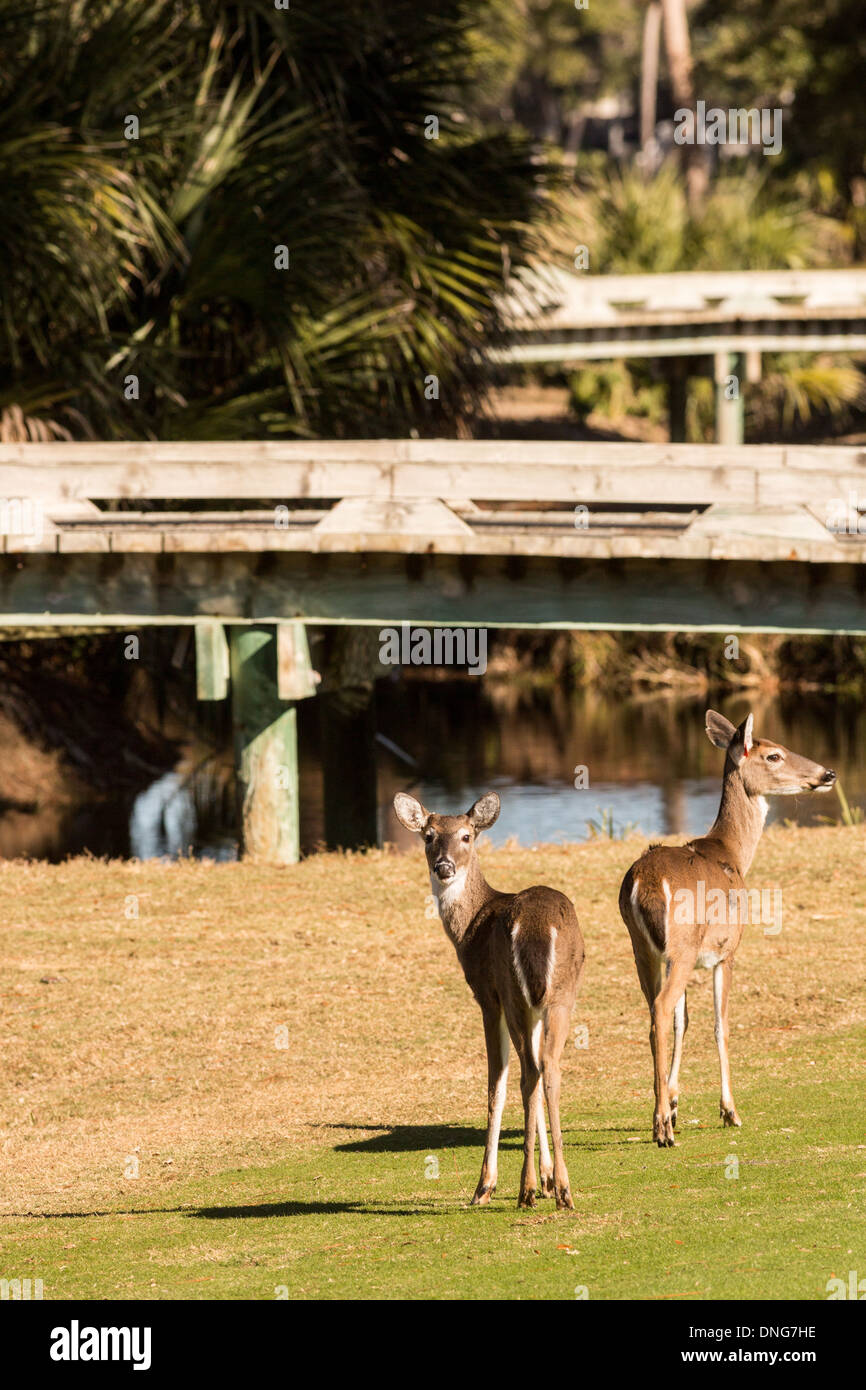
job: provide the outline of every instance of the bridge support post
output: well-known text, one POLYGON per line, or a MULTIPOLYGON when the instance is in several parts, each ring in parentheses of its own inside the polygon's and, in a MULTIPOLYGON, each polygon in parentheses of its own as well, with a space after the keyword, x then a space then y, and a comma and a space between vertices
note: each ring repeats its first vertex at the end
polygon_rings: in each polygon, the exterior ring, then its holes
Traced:
POLYGON ((377 844, 378 835, 377 812, 377 773, 375 749, 374 683, 383 670, 378 662, 379 638, 375 628, 346 626, 332 630, 327 637, 327 660, 323 670, 322 690, 318 696, 323 770, 325 836, 328 849, 354 849, 377 844))
POLYGON ((228 694, 229 674, 229 652, 222 623, 215 620, 196 622, 195 636, 197 700, 208 702, 224 700, 228 694))
POLYGON ((669 416, 669 438, 671 443, 681 443, 686 441, 686 424, 688 359, 684 357, 671 357, 667 363, 668 408, 669 416))
POLYGON ((720 352, 715 354, 716 416, 716 442, 730 446, 742 445, 744 437, 744 411, 743 386, 746 378, 744 358, 742 354, 720 352))
POLYGON ((230 633, 231 694, 239 809, 241 856, 275 864, 297 863, 300 853, 298 764, 295 702, 281 697, 281 690, 297 683, 306 643, 302 624, 292 624, 301 629, 300 644, 295 633, 291 642, 279 641, 277 626, 231 626, 230 633), (293 647, 295 673, 285 672, 285 646, 293 647), (283 649, 282 671, 277 648, 283 649))

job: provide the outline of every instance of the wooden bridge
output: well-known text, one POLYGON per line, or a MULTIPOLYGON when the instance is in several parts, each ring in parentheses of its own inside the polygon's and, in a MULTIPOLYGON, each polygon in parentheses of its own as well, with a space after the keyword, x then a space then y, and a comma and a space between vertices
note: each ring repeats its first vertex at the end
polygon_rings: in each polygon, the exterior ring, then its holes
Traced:
POLYGON ((715 446, 402 440, 298 443, 17 444, 0 446, 0 627, 13 628, 178 624, 217 620, 228 623, 419 623, 558 627, 866 631, 860 574, 866 531, 866 447, 715 446))
POLYGON ((101 627, 128 633, 150 624, 195 625, 199 697, 233 700, 247 848, 287 861, 297 856, 295 702, 315 692, 305 625, 338 624, 690 630, 701 631, 866 632, 866 449, 401 440, 298 443, 17 444, 0 446, 0 627, 7 635, 101 627))
POLYGON ((597 276, 546 266, 515 288, 503 305, 514 338, 511 344, 493 355, 509 362, 548 362, 594 360, 616 357, 702 355, 751 351, 866 351, 866 269, 689 272, 597 276))
POLYGON ((762 352, 866 352, 866 269, 792 271, 687 272, 596 276, 546 265, 515 286, 501 307, 510 326, 510 343, 492 352, 492 359, 511 364, 569 363, 626 358, 667 359, 673 440, 685 437, 685 359, 711 356, 716 384, 716 438, 732 446, 743 441, 743 391, 734 395, 724 389, 732 374, 742 382, 760 381, 762 352))

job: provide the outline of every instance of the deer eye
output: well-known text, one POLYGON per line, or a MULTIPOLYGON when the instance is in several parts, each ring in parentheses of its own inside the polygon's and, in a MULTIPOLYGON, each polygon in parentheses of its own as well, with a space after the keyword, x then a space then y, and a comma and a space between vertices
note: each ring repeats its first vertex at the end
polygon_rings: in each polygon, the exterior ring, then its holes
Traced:
POLYGON ((465 843, 469 843, 471 837, 468 832, 461 833, 461 840, 465 843))
POLYGON ((431 829, 425 832, 424 837, 425 842, 429 844, 433 841, 434 837, 434 833, 431 829))
POLYGON ((782 760, 782 754, 775 752, 767 755, 766 761, 771 762, 778 762, 782 760))

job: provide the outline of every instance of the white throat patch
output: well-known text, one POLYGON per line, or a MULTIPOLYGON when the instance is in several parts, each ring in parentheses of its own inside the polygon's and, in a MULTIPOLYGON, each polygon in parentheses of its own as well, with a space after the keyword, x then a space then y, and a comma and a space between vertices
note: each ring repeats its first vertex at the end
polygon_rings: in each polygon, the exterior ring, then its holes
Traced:
POLYGON ((430 876, 432 891, 437 903, 440 919, 444 921, 455 908, 463 894, 466 882, 467 868, 465 867, 456 872, 453 878, 448 883, 442 883, 432 870, 430 876))

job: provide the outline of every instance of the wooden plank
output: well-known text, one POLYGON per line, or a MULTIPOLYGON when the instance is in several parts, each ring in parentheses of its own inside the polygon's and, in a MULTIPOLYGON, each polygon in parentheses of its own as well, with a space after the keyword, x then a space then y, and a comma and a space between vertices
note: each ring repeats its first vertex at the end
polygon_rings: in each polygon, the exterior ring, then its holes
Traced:
MULTIPOLYGON (((444 534, 327 532, 318 527, 285 531, 262 526, 231 530, 194 528, 147 536, 143 545, 134 531, 131 545, 125 532, 105 531, 98 547, 78 544, 77 551, 110 549, 113 554, 161 550, 188 565, 197 554, 248 553, 250 565, 259 563, 255 556, 264 552, 339 554, 373 553, 544 556, 551 558, 615 557, 637 553, 649 556, 700 559, 707 553, 700 526, 688 526, 699 509, 692 504, 678 512, 635 507, 620 514, 596 502, 594 511, 579 514, 574 508, 527 512, 507 509, 475 513, 472 528, 444 534)), ((788 559, 788 552, 772 542, 763 550, 748 539, 750 535, 774 535, 762 524, 756 529, 743 522, 748 515, 808 506, 822 524, 808 533, 809 548, 801 556, 815 562, 842 563, 866 559, 866 535, 828 529, 841 512, 857 514, 852 498, 866 509, 866 495, 854 476, 825 477, 825 496, 815 484, 815 475, 804 470, 793 473, 778 471, 759 479, 760 495, 756 501, 721 491, 721 501, 710 504, 715 516, 714 533, 731 558, 788 559)))
POLYGON ((392 531, 429 537, 443 535, 471 535, 471 528, 443 502, 435 498, 408 499, 365 497, 343 499, 317 524, 317 531, 325 533, 338 533, 373 534, 392 531))
POLYGON ((111 548, 111 536, 109 531, 96 529, 88 530, 82 528, 71 531, 58 531, 56 538, 56 549, 61 553, 77 553, 108 552, 111 548))
MULTIPOLYGON (((279 535, 241 533, 232 544, 222 534, 174 533, 162 556, 186 568, 205 555, 217 561, 232 554, 243 557, 253 572, 268 555, 362 556, 389 553, 408 556, 428 555, 534 557, 551 561, 588 558, 613 560, 638 554, 648 558, 698 560, 710 556, 770 561, 796 558, 834 565, 866 562, 866 534, 837 534, 824 523, 832 518, 829 501, 835 501, 834 514, 838 514, 849 496, 845 488, 837 489, 835 499, 813 505, 813 515, 821 518, 821 530, 813 529, 793 557, 783 539, 766 528, 740 524, 737 518, 760 517, 767 509, 779 512, 792 508, 805 506, 809 489, 783 490, 768 487, 761 502, 744 504, 736 498, 713 504, 728 520, 714 528, 715 544, 710 552, 702 527, 688 527, 685 513, 679 522, 663 513, 655 524, 650 514, 642 525, 630 520, 618 524, 612 514, 584 529, 555 520, 530 526, 485 523, 469 536, 430 537, 394 534, 320 534, 315 530, 279 535)), ((161 553, 159 544, 126 544, 124 537, 102 536, 100 546, 80 546, 65 552, 131 558, 138 554, 161 553)))
POLYGON ((626 329, 614 336, 590 336, 590 330, 573 340, 565 339, 552 332, 549 338, 529 343, 515 343, 488 351, 491 361, 502 365, 560 363, 635 358, 694 356, 713 356, 719 352, 827 352, 846 353, 866 351, 866 332, 862 331, 820 333, 814 330, 783 334, 771 328, 760 332, 732 326, 723 332, 703 335, 650 336, 626 329))
MULTIPOLYGON (((77 624, 127 627, 159 621, 174 624, 210 618, 237 624, 285 622, 401 624, 611 628, 620 629, 866 632, 866 587, 858 564, 813 565, 804 560, 715 559, 714 537, 704 536, 702 560, 660 559, 640 555, 559 561, 530 557, 351 555, 314 556, 285 553, 267 557, 267 566, 255 568, 244 555, 191 555, 179 566, 176 556, 28 556, 21 570, 0 560, 0 626, 16 623, 62 625, 64 616, 77 624)), ((779 542, 794 557, 809 546, 781 538, 779 542)), ((764 537, 743 539, 760 550, 764 537)))
POLYGON ((227 698, 229 686, 229 652, 223 624, 213 621, 196 622, 195 636, 197 698, 202 701, 219 701, 227 698))
POLYGON ((760 271, 644 273, 600 276, 584 274, 549 264, 540 264, 526 273, 499 302, 505 317, 516 325, 546 321, 560 328, 570 324, 602 324, 616 322, 621 314, 641 310, 647 317, 677 312, 683 320, 709 307, 719 312, 741 311, 772 315, 792 312, 838 316, 847 310, 861 313, 866 294, 866 272, 860 268, 803 271, 795 270, 760 271))
MULTIPOLYGON (((0 445, 0 493, 41 498, 47 504, 100 497, 196 498, 313 497, 417 500, 442 498, 587 501, 595 499, 642 502, 656 499, 659 486, 664 490, 660 500, 706 502, 756 497, 760 481, 785 468, 804 472, 797 450, 780 446, 654 445, 503 441, 400 440, 302 443, 131 445, 104 444, 0 445)), ((823 471, 858 482, 866 480, 866 449, 840 447, 811 452, 823 471)), ((826 491, 826 478, 814 482, 826 491)))
POLYGON ((803 542, 825 542, 828 534, 825 526, 807 507, 769 506, 746 509, 715 504, 694 520, 689 531, 690 539, 700 535, 713 536, 728 541, 734 534, 742 540, 748 537, 758 537, 765 541, 770 538, 781 540, 783 549, 790 551, 792 543, 798 545, 803 542))
POLYGON ((300 700, 315 695, 319 678, 312 667, 305 626, 302 622, 278 623, 277 630, 277 676, 278 694, 282 700, 300 700))
MULTIPOLYGON (((338 477, 331 471, 324 480, 333 493, 341 491, 344 497, 368 497, 383 501, 392 496, 398 500, 435 499, 437 487, 453 495, 460 489, 474 501, 585 502, 704 504, 727 500, 758 500, 767 486, 800 489, 794 500, 837 495, 838 486, 866 488, 866 450, 850 449, 814 463, 806 480, 807 464, 783 458, 783 451, 769 449, 764 457, 736 459, 732 450, 674 444, 666 446, 642 446, 647 450, 636 462, 634 450, 623 446, 594 446, 595 461, 577 455, 573 461, 548 461, 528 453, 521 461, 420 463, 397 466, 387 478, 361 464, 338 477), (715 457, 706 455, 706 448, 721 449, 715 457), (611 450, 598 457, 598 449, 611 450)), ((73 527, 59 531, 64 549, 85 549, 89 537, 99 537, 107 527, 120 537, 126 528, 108 521, 96 528, 73 527)), ((196 485, 210 496, 227 494, 233 486, 231 469, 209 471, 196 485)), ((151 530, 163 529, 165 549, 187 548, 187 540, 171 541, 171 533, 183 533, 169 513, 162 524, 136 528, 140 536, 151 530)), ((214 521, 214 527, 223 530, 240 548, 246 545, 229 525, 214 521)), ((300 488, 303 479, 282 472, 288 495, 293 484, 300 488)), ((295 528, 274 528, 275 546, 295 528)), ((177 490, 196 491, 188 476, 177 490)), ((454 532, 467 524, 455 516, 454 532)), ((208 528, 197 523, 188 530, 208 528)))

